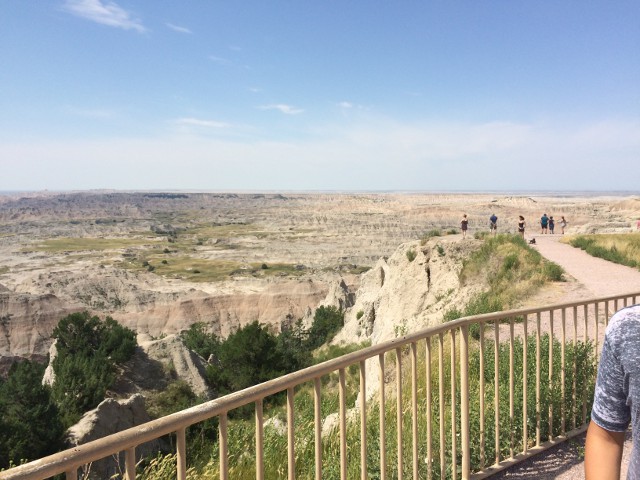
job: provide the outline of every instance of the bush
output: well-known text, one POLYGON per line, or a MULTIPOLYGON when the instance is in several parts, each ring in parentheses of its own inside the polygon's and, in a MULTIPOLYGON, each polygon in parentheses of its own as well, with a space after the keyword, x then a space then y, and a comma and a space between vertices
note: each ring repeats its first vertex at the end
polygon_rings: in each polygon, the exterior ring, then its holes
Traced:
MULTIPOLYGON (((441 236, 441 230, 439 229, 432 229, 424 234, 421 238, 421 244, 424 245, 430 238, 437 237, 441 236)), ((455 230, 455 233, 457 233, 457 230, 455 230)))
POLYGON ((5 381, 0 380, 0 449, 0 469, 7 468, 12 464, 18 464, 24 460, 33 460, 54 453, 62 446, 63 428, 57 408, 51 398, 50 387, 42 385, 42 377, 45 369, 43 365, 28 361, 21 361, 12 366, 5 381))
POLYGON ((635 268, 640 266, 640 262, 633 257, 640 258, 639 254, 640 250, 640 239, 634 235, 592 235, 590 236, 579 236, 570 240, 570 245, 583 250, 590 255, 616 263, 628 266, 635 268))
POLYGON ((210 384, 219 395, 230 393, 283 375, 307 366, 310 357, 306 356, 300 347, 301 341, 289 333, 277 337, 270 332, 267 326, 256 321, 235 331, 218 346, 214 363, 207 366, 207 378, 210 384))
POLYGON ((356 319, 358 319, 358 320, 364 315, 364 311, 363 310, 359 310, 356 315, 356 319))
POLYGON ((406 256, 409 261, 409 262, 413 262, 417 255, 415 251, 413 249, 406 251, 406 256))
POLYGON ((344 314, 337 307, 331 306, 320 306, 316 311, 314 315, 314 321, 308 333, 307 346, 311 349, 316 348, 332 339, 338 331, 344 324, 344 314))
POLYGON ((115 379, 115 367, 128 360, 133 354, 137 345, 135 333, 131 330, 118 324, 115 320, 109 317, 102 321, 96 316, 91 316, 86 312, 72 314, 62 319, 53 331, 53 337, 56 341, 57 355, 52 362, 56 377, 52 390, 52 396, 61 412, 63 424, 67 427, 76 422, 84 412, 97 406, 104 398, 106 391, 112 384, 115 379))

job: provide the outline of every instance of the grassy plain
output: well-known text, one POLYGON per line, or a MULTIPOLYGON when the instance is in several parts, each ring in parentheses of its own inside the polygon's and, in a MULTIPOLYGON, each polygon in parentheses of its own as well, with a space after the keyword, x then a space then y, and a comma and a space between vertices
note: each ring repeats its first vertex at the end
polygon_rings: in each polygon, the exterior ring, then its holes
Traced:
POLYGON ((37 251, 49 253, 77 252, 84 251, 97 251, 116 250, 125 248, 138 247, 148 245, 154 241, 149 239, 129 238, 51 238, 35 245, 36 246, 25 247, 22 251, 37 251))
POLYGON ((599 234, 572 236, 561 239, 562 241, 575 247, 580 248, 590 255, 601 258, 616 263, 632 267, 640 267, 640 234, 633 233, 627 234, 599 234))

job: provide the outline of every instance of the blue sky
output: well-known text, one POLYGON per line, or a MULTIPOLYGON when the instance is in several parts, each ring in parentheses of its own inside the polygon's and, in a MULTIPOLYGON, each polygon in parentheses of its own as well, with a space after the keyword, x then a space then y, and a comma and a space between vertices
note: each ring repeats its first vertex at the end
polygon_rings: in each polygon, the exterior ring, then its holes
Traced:
POLYGON ((244 1, 236 2, 148 0, 0 0, 0 190, 139 189, 271 190, 640 190, 640 5, 639 1, 424 1, 244 1))

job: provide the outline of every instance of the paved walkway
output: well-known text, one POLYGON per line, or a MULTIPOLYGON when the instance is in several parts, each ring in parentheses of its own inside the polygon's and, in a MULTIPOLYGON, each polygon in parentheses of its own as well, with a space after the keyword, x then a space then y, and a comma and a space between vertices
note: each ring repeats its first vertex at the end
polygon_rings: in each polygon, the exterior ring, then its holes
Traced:
POLYGON ((593 257, 581 250, 559 241, 563 237, 559 235, 541 235, 536 237, 536 247, 541 254, 548 259, 562 266, 567 273, 583 285, 586 293, 590 293, 592 297, 599 297, 640 291, 640 270, 616 264, 599 258, 593 257))
MULTIPOLYGON (((563 267, 566 273, 576 280, 579 288, 571 290, 571 298, 565 300, 572 301, 581 298, 593 298, 628 293, 640 292, 640 270, 612 263, 589 255, 581 250, 560 242, 561 235, 535 235, 537 249, 545 257, 563 267)), ((544 480, 549 479, 572 480, 584 480, 583 448, 584 444, 584 435, 551 449, 506 471, 491 477, 492 480, 509 479, 529 479, 544 480)), ((624 451, 622 478, 626 478, 626 466, 631 444, 629 434, 624 451)))

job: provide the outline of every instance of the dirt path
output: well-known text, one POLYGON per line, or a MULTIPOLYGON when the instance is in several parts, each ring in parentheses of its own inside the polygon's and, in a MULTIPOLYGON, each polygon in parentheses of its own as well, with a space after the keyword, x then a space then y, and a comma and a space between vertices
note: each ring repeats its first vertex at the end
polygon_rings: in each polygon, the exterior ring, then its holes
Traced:
MULTIPOLYGON (((543 302, 556 303, 640 291, 640 270, 619 265, 597 258, 592 257, 581 250, 560 242, 561 235, 536 236, 536 247, 543 256, 563 267, 567 275, 571 277, 562 285, 542 293, 534 298, 531 302, 543 302)), ((544 480, 549 479, 572 480, 584 479, 583 449, 584 445, 584 435, 573 439, 491 478, 496 479, 529 479, 544 480)), ((631 446, 630 434, 628 436, 623 457, 623 469, 621 478, 626 478, 626 465, 631 446)))

